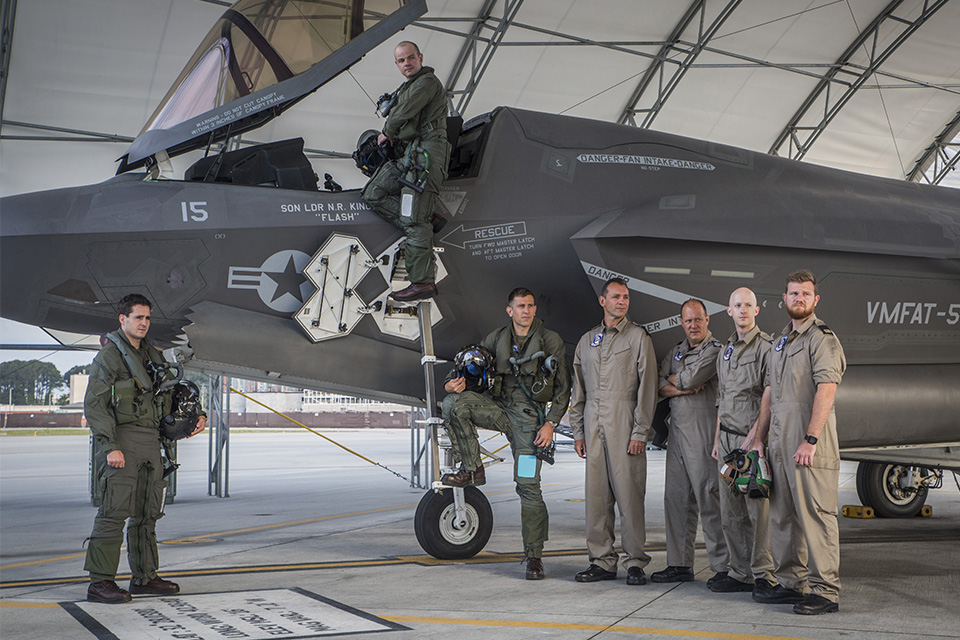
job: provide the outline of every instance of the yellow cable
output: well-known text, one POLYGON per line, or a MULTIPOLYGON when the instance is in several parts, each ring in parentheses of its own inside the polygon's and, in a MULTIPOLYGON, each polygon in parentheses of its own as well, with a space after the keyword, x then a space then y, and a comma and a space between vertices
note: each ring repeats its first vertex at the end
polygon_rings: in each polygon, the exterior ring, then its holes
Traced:
POLYGON ((230 386, 231 391, 238 394, 251 401, 267 409, 322 438, 350 453, 376 466, 383 466, 378 463, 373 461, 307 426, 278 411, 240 391, 230 386))

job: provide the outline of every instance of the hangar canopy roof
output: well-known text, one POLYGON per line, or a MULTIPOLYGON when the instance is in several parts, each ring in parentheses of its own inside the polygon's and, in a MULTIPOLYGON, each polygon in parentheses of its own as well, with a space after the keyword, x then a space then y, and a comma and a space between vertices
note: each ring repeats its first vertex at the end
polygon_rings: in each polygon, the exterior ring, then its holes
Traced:
MULTIPOLYGON (((346 159, 361 132, 381 126, 372 101, 403 81, 392 63, 392 46, 401 39, 415 40, 451 94, 452 104, 466 119, 502 105, 631 124, 879 176, 938 181, 960 154, 953 144, 960 122, 960 0, 427 0, 428 13, 278 119, 243 136, 245 143, 304 137, 318 173, 330 172, 345 186, 359 186, 365 178, 346 159)), ((5 3, 0 183, 3 195, 104 180, 116 171, 115 162, 145 125, 206 34, 232 3, 215 0, 70 0, 10 0, 5 3)), ((304 13, 341 3, 324 0, 288 0, 304 13)), ((187 155, 176 168, 180 172, 197 157, 187 155)))

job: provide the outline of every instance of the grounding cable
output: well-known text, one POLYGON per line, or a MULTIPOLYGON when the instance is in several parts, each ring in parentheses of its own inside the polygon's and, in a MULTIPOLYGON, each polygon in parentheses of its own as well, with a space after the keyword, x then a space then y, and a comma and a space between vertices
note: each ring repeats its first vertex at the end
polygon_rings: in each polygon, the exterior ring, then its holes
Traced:
POLYGON ((229 390, 269 410, 287 420, 299 426, 324 439, 353 455, 373 465, 383 469, 410 483, 409 479, 380 463, 374 461, 326 436, 319 432, 278 411, 267 405, 232 387, 229 390))

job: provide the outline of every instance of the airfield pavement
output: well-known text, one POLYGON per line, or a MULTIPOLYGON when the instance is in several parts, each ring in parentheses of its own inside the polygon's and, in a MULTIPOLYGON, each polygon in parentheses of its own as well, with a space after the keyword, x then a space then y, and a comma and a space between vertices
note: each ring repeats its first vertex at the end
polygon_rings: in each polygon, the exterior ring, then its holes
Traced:
MULTIPOLYGON (((82 547, 95 515, 88 490, 88 436, 0 436, 0 636, 5 640, 109 638, 307 638, 350 633, 385 638, 624 638, 874 639, 960 638, 960 492, 951 473, 928 498, 933 517, 904 520, 840 518, 842 587, 839 613, 812 617, 794 615, 789 607, 753 603, 749 593, 713 594, 704 583, 711 574, 701 545, 697 548, 696 582, 626 586, 624 570, 616 581, 580 585, 573 575, 588 566, 584 540, 583 467, 570 446, 559 446, 556 465, 545 468, 543 490, 552 521, 545 556, 546 580, 526 582, 520 559, 519 507, 508 464, 490 467, 483 490, 494 507, 494 532, 483 553, 469 561, 438 561, 424 554, 414 534, 412 517, 424 491, 308 432, 232 433, 230 441, 229 498, 207 496, 207 434, 181 444, 177 495, 159 524, 161 575, 182 585, 177 599, 137 596, 131 605, 86 605, 82 547)), ((410 435, 404 430, 333 431, 324 434, 405 476, 409 475, 410 435)), ((663 476, 665 452, 648 451, 647 525, 648 573, 664 568, 663 476)), ((843 463, 839 502, 857 505, 854 463, 843 463)), ((119 572, 129 575, 125 556, 119 572)))

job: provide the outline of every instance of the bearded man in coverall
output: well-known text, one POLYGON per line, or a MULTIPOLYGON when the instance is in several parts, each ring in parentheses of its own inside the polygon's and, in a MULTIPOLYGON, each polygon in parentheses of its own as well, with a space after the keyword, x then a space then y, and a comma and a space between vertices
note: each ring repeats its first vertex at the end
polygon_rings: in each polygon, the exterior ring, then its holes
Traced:
MULTIPOLYGON (((772 338, 757 327, 756 318, 759 312, 756 295, 747 287, 736 289, 730 296, 727 312, 734 321, 735 331, 728 339, 717 361, 718 383, 718 412, 713 455, 721 469, 726 458, 737 449, 749 450, 753 444, 749 434, 754 433, 760 410, 772 338)), ((720 503, 723 530, 729 553, 729 574, 709 586, 713 592, 738 592, 751 591, 758 594, 770 591, 776 587, 768 539, 769 499, 748 497, 731 484, 720 483, 720 503)))
POLYGON ((451 409, 447 431, 462 466, 460 471, 443 475, 442 483, 457 487, 485 484, 485 472, 480 457, 477 429, 484 428, 503 432, 510 442, 514 460, 514 478, 521 508, 521 526, 526 567, 526 580, 539 580, 545 577, 542 561, 543 544, 548 539, 549 517, 540 486, 541 461, 537 450, 552 446, 554 429, 566 412, 570 397, 570 380, 563 341, 558 334, 545 328, 536 314, 535 294, 523 287, 510 292, 506 311, 512 322, 486 336, 480 345, 493 353, 495 384, 489 396, 466 390, 466 382, 464 377, 448 377, 443 389, 451 394, 459 394, 451 409), (546 366, 552 355, 552 367, 546 366))
POLYGON ((438 292, 436 284, 436 261, 433 249, 433 236, 446 222, 441 216, 434 214, 434 205, 441 184, 446 179, 451 150, 446 127, 447 108, 445 89, 432 68, 423 66, 423 56, 416 44, 404 40, 395 47, 395 63, 407 81, 396 90, 394 103, 378 138, 378 144, 391 144, 398 158, 383 164, 371 178, 361 193, 362 198, 378 213, 405 233, 405 265, 411 285, 390 295, 397 301, 411 301, 434 297, 438 292), (403 177, 416 181, 424 179, 422 193, 398 182, 403 177), (408 170, 411 164, 421 165, 429 172, 424 175, 422 170, 408 170))
MULTIPOLYGON (((157 571, 159 562, 155 528, 157 520, 163 516, 164 493, 167 486, 161 456, 160 421, 171 409, 170 393, 157 393, 147 363, 164 364, 163 356, 145 337, 150 325, 151 302, 140 294, 130 294, 119 300, 118 307, 120 328, 107 335, 107 342, 94 359, 84 400, 84 416, 99 447, 98 456, 106 459, 96 466, 102 469, 102 500, 89 541, 84 568, 91 578, 86 600, 110 604, 129 602, 132 594, 171 595, 179 593, 179 584, 159 578, 157 571), (119 564, 124 525, 127 518, 127 555, 132 576, 128 592, 114 582, 119 564)), ((201 415, 191 436, 205 429, 206 417, 201 415)))
POLYGON ((651 435, 653 415, 657 399, 657 367, 652 340, 644 328, 628 319, 630 294, 626 282, 620 278, 613 278, 604 283, 599 300, 603 313, 603 322, 583 335, 577 345, 573 365, 573 386, 570 414, 577 454, 586 460, 585 504, 589 568, 576 574, 576 582, 593 582, 616 579, 619 556, 614 547, 615 504, 619 507, 622 542, 628 585, 641 585, 647 582, 644 568, 651 560, 644 550, 645 536, 644 503, 647 471, 645 444, 651 435))
POLYGON ((660 363, 659 395, 670 402, 671 418, 666 460, 664 496, 667 546, 667 568, 651 574, 651 581, 659 583, 694 581, 693 566, 698 516, 701 523, 711 569, 715 572, 708 585, 724 577, 728 569, 728 554, 721 526, 719 495, 719 475, 711 453, 716 422, 716 360, 721 346, 709 330, 709 316, 703 301, 691 299, 681 305, 681 322, 686 338, 675 346, 660 363))
POLYGON ((846 367, 844 352, 836 334, 813 313, 820 298, 815 274, 803 268, 788 275, 783 300, 791 320, 776 339, 771 354, 753 448, 758 450, 762 441, 768 438, 768 454, 773 480, 770 501, 770 546, 780 584, 772 591, 754 596, 755 601, 772 604, 793 604, 793 611, 804 616, 838 612, 839 576, 839 531, 837 519, 840 458, 834 404, 836 391, 846 367))

